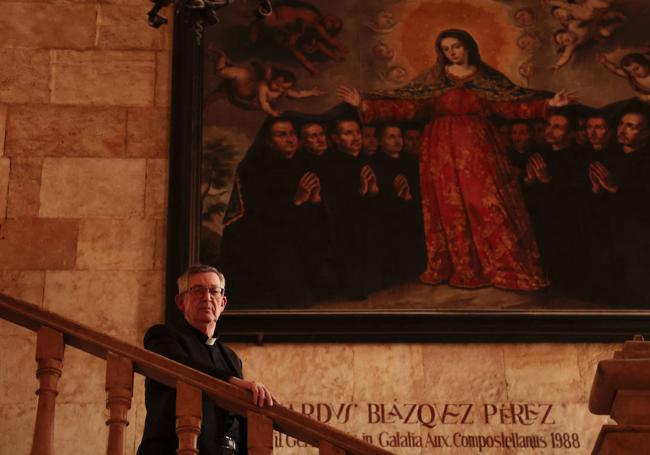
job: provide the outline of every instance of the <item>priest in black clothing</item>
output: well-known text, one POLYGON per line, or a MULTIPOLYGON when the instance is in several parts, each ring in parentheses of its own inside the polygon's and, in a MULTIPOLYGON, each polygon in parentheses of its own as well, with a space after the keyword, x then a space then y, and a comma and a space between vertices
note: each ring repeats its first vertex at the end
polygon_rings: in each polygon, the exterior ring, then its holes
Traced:
POLYGON ((552 289, 561 294, 580 297, 588 283, 588 277, 585 271, 586 244, 583 240, 582 225, 577 208, 581 203, 583 195, 580 185, 580 159, 582 152, 575 143, 576 121, 566 110, 552 110, 548 113, 545 134, 547 146, 530 157, 526 166, 526 176, 524 180, 530 187, 528 193, 534 201, 534 208, 538 213, 532 218, 540 249, 545 270, 551 280, 552 289))
POLYGON ((382 287, 381 268, 379 261, 382 246, 379 242, 380 230, 378 226, 377 203, 379 188, 376 176, 372 168, 361 158, 362 140, 359 122, 353 118, 338 118, 331 126, 330 136, 333 146, 330 163, 322 177, 323 197, 326 201, 328 210, 335 268, 338 275, 340 296, 356 299, 364 299, 372 292, 382 287))
MULTIPOLYGON (((206 265, 193 265, 178 280, 178 293, 174 301, 185 318, 179 327, 168 325, 156 325, 148 329, 144 338, 144 348, 211 376, 227 382, 241 389, 251 392, 254 403, 259 406, 273 406, 274 398, 270 391, 261 383, 243 379, 242 362, 233 350, 218 340, 216 334, 217 321, 226 307, 225 278, 217 269, 206 265)), ((145 403, 147 411, 141 443, 137 451, 137 455, 175 455, 179 445, 176 433, 176 390, 148 378, 145 382, 145 403)), ((201 429, 197 444, 201 455, 247 455, 246 428, 246 419, 219 407, 204 395, 202 399, 202 410, 201 429)))
POLYGON ((382 250, 384 257, 382 261, 384 277, 387 284, 392 284, 412 278, 416 278, 423 271, 425 264, 425 249, 421 214, 421 208, 413 196, 413 184, 409 179, 406 163, 403 157, 403 139, 400 127, 395 124, 385 124, 378 128, 379 151, 373 165, 377 176, 380 189, 381 208, 383 213, 381 224, 384 248, 382 250))
POLYGON ((591 175, 595 189, 604 193, 607 197, 607 211, 611 225, 611 232, 614 243, 610 272, 614 278, 615 302, 621 306, 646 307, 650 306, 650 292, 648 286, 648 273, 650 266, 650 148, 648 144, 650 136, 648 107, 640 103, 632 103, 622 114, 616 130, 618 146, 614 150, 609 160, 597 167, 593 167, 591 175))
POLYGON ((301 263, 301 254, 299 244, 296 240, 301 222, 301 205, 321 204, 319 177, 306 169, 297 152, 299 143, 293 122, 285 118, 272 118, 265 124, 261 137, 257 139, 238 168, 230 204, 226 217, 223 244, 220 261, 221 266, 231 278, 231 291, 240 306, 254 306, 261 301, 273 308, 307 306, 314 298, 305 282, 305 270, 301 263))

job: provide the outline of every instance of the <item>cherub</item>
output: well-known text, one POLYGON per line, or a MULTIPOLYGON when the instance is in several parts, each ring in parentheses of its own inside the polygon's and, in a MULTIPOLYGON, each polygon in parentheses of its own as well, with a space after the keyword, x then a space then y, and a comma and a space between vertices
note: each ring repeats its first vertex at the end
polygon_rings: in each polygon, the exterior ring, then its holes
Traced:
MULTIPOLYGON (((213 45, 208 48, 210 53, 216 56, 215 73, 224 80, 227 93, 230 102, 244 109, 255 110, 262 110, 273 117, 282 114, 272 106, 285 95, 289 98, 305 98, 319 96, 325 94, 317 86, 309 90, 297 90, 293 88, 297 81, 293 72, 276 68, 269 65, 263 65, 257 62, 251 62, 251 66, 241 66, 232 64, 228 61, 224 52, 213 45)), ((218 92, 220 87, 206 97, 206 107, 212 100, 214 94, 218 92)))
POLYGON ((536 16, 534 12, 530 7, 524 7, 517 10, 514 14, 515 21, 517 26, 523 28, 531 27, 535 25, 536 21, 536 16))
POLYGON ((395 54, 395 50, 390 46, 386 43, 380 40, 373 48, 373 54, 377 60, 386 62, 390 62, 394 58, 395 54))
POLYGON ((531 32, 524 32, 517 40, 517 44, 520 49, 527 52, 533 52, 538 49, 542 45, 537 35, 531 32))
POLYGON ((628 79, 628 81, 637 94, 637 98, 650 103, 650 61, 647 56, 640 53, 630 53, 625 55, 620 62, 620 66, 611 61, 604 53, 598 54, 598 61, 610 72, 620 77, 628 79))
POLYGON ((388 33, 394 30, 398 23, 394 16, 392 12, 386 11, 381 11, 376 15, 372 21, 366 21, 365 26, 369 28, 374 32, 383 34, 388 33))
POLYGON ((304 53, 311 54, 320 51, 329 58, 341 61, 348 50, 337 38, 343 26, 341 19, 333 15, 324 15, 314 6, 306 2, 298 0, 286 0, 275 3, 268 15, 258 14, 257 18, 250 24, 249 35, 250 44, 256 44, 262 33, 267 32, 270 38, 278 45, 286 49, 313 75, 320 75, 320 70, 304 53))
POLYGON ((568 28, 559 29, 554 33, 553 38, 554 42, 558 45, 558 52, 560 56, 556 62, 551 68, 556 71, 569 62, 576 50, 590 41, 590 36, 589 29, 581 21, 571 20, 568 25, 568 28))
POLYGON ((534 64, 531 59, 527 59, 520 64, 518 70, 519 75, 527 82, 533 75, 535 71, 534 64))
POLYGON ((591 28, 591 32, 595 39, 605 39, 610 37, 627 19, 625 15, 617 11, 609 10, 612 4, 612 0, 586 0, 582 3, 568 3, 562 0, 546 0, 549 5, 552 5, 551 13, 563 26, 568 27, 569 23, 573 21, 582 21, 585 25, 589 24, 591 28))
POLYGON ((384 81, 393 84, 403 84, 407 79, 408 75, 408 71, 403 67, 399 65, 392 65, 385 70, 378 73, 379 77, 384 81))

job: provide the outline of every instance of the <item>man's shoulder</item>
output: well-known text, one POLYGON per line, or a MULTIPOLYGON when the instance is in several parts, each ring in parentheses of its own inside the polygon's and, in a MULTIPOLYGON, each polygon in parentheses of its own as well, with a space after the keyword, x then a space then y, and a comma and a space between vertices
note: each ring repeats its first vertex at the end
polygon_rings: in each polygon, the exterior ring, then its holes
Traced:
POLYGON ((146 346, 153 341, 168 339, 172 338, 177 339, 184 338, 185 334, 181 331, 169 325, 163 324, 152 325, 145 333, 144 338, 144 345, 146 346))

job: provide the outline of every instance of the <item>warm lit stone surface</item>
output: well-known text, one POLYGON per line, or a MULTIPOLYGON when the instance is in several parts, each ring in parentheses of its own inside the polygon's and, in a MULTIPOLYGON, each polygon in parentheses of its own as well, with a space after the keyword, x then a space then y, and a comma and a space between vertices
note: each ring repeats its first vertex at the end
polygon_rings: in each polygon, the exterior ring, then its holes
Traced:
POLYGON ((40 306, 42 304, 45 272, 43 271, 30 271, 4 270, 0 272, 0 293, 40 306))
POLYGON ((162 272, 111 271, 48 271, 46 275, 44 302, 45 309, 79 321, 93 329, 128 342, 141 345, 141 338, 146 328, 163 320, 164 285, 162 272))
POLYGON ((147 175, 146 188, 145 211, 146 217, 161 218, 165 217, 167 210, 167 196, 168 170, 169 162, 165 159, 159 159, 151 160, 147 160, 147 175))
POLYGON ((0 49, 0 82, 0 103, 41 103, 49 101, 50 95, 50 51, 38 51, 27 49, 0 49))
POLYGON ((171 74, 171 55, 169 51, 156 52, 156 75, 155 98, 155 106, 170 106, 171 74))
POLYGON ((53 51, 53 63, 52 102, 58 104, 83 104, 138 106, 148 106, 153 104, 155 77, 155 53, 146 51, 53 51))
POLYGON ((9 183, 10 165, 10 160, 6 158, 0 158, 0 220, 5 218, 6 214, 7 204, 7 199, 9 183))
POLYGON ((352 373, 355 353, 351 346, 332 344, 316 344, 312 345, 267 345, 263 346, 241 345, 232 345, 243 360, 245 375, 250 378, 254 378, 268 385, 281 402, 289 402, 296 398, 303 400, 326 400, 339 401, 352 399, 355 379, 352 373), (287 381, 287 372, 295 372, 291 376, 291 380, 287 381), (304 374, 297 372, 309 372, 304 374))
POLYGON ((0 156, 4 156, 4 151, 6 131, 6 127, 7 113, 8 109, 6 105, 0 104, 0 156))
POLYGON ((168 158, 168 142, 169 134, 168 130, 169 120, 169 110, 162 108, 157 108, 153 109, 145 108, 132 108, 128 110, 127 133, 127 146, 126 155, 132 157, 159 158, 168 158))
POLYGON ((167 240, 166 236, 167 232, 167 225, 166 220, 156 220, 156 233, 155 231, 156 238, 154 254, 154 270, 163 270, 166 266, 166 252, 167 240))
POLYGON ((155 220, 117 220, 87 219, 80 222, 77 262, 77 269, 106 270, 151 270, 153 266, 155 235, 155 220))
POLYGON ((505 369, 503 350, 501 345, 469 345, 447 344, 427 344, 422 347, 423 354, 424 386, 422 397, 432 402, 448 401, 461 402, 495 402, 507 400, 505 369), (467 368, 457 368, 453 366, 461 361, 467 368))
POLYGON ((107 49, 162 49, 164 28, 157 29, 147 26, 143 26, 143 9, 141 5, 137 6, 104 4, 100 3, 98 19, 97 40, 97 47, 107 49))
POLYGON ((46 158, 44 161, 40 196, 41 204, 39 215, 46 217, 97 217, 104 218, 113 217, 117 218, 138 217, 142 216, 144 207, 145 159, 112 159, 78 158, 62 159, 46 158))
POLYGON ((11 159, 11 170, 9 180, 7 207, 7 217, 24 217, 37 216, 39 211, 40 203, 40 190, 42 167, 42 158, 37 158, 15 157, 11 159))
POLYGON ((62 379, 60 382, 58 401, 62 403, 101 403, 106 398, 105 387, 105 372, 106 364, 105 360, 99 358, 86 353, 70 346, 66 346, 64 367, 62 379))
POLYGON ((422 395, 423 387, 423 378, 422 351, 421 346, 404 344, 381 344, 371 345, 361 344, 353 347, 354 401, 383 401, 397 399, 412 400, 422 395))
MULTIPOLYGON (((38 383, 35 376, 37 365, 35 360, 36 344, 36 333, 18 326, 14 326, 9 332, 3 332, 0 336, 1 346, 11 348, 0 349, 0 405, 15 404, 23 404, 31 402, 38 387, 38 383)), ((3 320, 1 328, 12 323, 3 320)), ((0 453, 8 453, 1 450, 0 453)))
POLYGON ((36 395, 32 393, 32 397, 25 403, 16 405, 0 403, 0 422, 2 422, 2 431, 0 431, 0 453, 5 454, 29 454, 32 446, 32 436, 36 413, 36 395))
POLYGON ((71 269, 75 263, 78 228, 77 220, 30 218, 6 219, 2 225, 2 237, 0 237, 0 269, 7 270, 71 269))
POLYGON ((566 344, 535 344, 525 345, 508 345, 504 347, 505 367, 508 396, 511 401, 534 400, 546 401, 551 400, 562 403, 586 402, 587 397, 583 385, 578 362, 578 350, 576 345, 566 344))
MULTIPOLYGON (((105 454, 108 438, 108 429, 105 424, 107 417, 104 402, 82 404, 57 402, 55 418, 54 446, 52 451, 57 454, 73 454, 77 453, 94 454, 105 454), (83 441, 83 450, 80 450, 80 441, 83 441)), ((130 451, 125 453, 133 453, 133 448, 129 447, 130 451)), ((127 435, 131 430, 127 427, 127 435)))
POLYGON ((94 45, 96 29, 96 6, 91 4, 84 5, 64 3, 50 4, 46 3, 6 2, 3 6, 3 12, 0 16, 0 47, 27 47, 80 49, 89 48, 94 45))
POLYGON ((621 344, 588 344, 586 343, 577 345, 580 373, 583 383, 584 390, 587 397, 589 396, 597 367, 599 361, 603 360, 612 359, 615 351, 621 349, 621 344))
POLYGON ((12 107, 7 125, 6 156, 31 156, 102 157, 123 156, 125 147, 124 140, 126 125, 126 110, 121 108, 105 108, 62 106, 38 106, 27 105, 12 107))

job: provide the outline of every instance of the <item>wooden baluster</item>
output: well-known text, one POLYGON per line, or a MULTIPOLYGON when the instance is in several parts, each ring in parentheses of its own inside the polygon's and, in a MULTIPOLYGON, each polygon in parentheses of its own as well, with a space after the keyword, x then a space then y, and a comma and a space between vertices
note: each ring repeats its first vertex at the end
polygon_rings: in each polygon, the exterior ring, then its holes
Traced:
POLYGON ((109 411, 109 418, 105 423, 109 428, 108 443, 108 447, 107 451, 108 455, 123 455, 125 452, 126 432, 126 428, 129 424, 127 415, 130 408, 133 394, 133 365, 131 360, 108 352, 107 356, 106 371, 106 387, 107 397, 106 406, 109 411))
POLYGON ((337 447, 327 441, 324 440, 320 442, 319 455, 346 455, 346 451, 343 449, 337 447))
POLYGON ((55 414, 55 401, 58 394, 57 385, 62 373, 64 350, 63 334, 47 327, 42 326, 37 333, 36 355, 37 369, 36 376, 39 381, 37 413, 36 418, 31 455, 51 455, 53 451, 54 420, 55 414))
POLYGON ((177 451, 177 455, 198 455, 197 441, 201 430, 202 408, 202 394, 201 390, 182 382, 177 382, 176 391, 176 431, 179 441, 179 447, 177 451))
POLYGON ((248 427, 247 432, 248 441, 247 442, 249 455, 271 455, 273 452, 273 423, 269 418, 257 413, 249 411, 247 414, 248 427))

